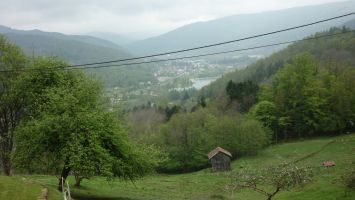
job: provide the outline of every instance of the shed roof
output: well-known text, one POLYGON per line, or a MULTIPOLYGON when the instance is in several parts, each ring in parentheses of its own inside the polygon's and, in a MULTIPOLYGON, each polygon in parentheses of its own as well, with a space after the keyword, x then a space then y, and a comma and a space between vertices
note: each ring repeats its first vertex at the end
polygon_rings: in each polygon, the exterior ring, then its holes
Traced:
POLYGON ((211 159, 212 158, 220 152, 221 152, 229 156, 230 157, 232 157, 232 154, 228 151, 220 147, 218 147, 208 153, 208 159, 211 159))

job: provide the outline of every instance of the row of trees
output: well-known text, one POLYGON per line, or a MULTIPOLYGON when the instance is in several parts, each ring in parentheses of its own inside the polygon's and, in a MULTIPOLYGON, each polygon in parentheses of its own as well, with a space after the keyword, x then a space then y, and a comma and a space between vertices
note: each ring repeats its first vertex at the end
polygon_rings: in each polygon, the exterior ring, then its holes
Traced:
MULTIPOLYGON (((96 175, 101 175, 110 178, 116 177, 133 180, 153 170, 156 164, 154 151, 141 151, 129 140, 122 125, 109 113, 104 105, 102 95, 102 88, 98 82, 88 77, 80 71, 68 70, 61 69, 66 63, 54 59, 44 58, 27 58, 18 47, 9 43, 4 37, 0 37, 0 70, 9 72, 0 72, 0 157, 4 175, 20 172, 58 174, 65 179, 71 172, 83 177, 90 177, 96 175)), ((61 185, 59 181, 59 190, 61 185)))
POLYGON ((235 158, 245 155, 253 155, 270 142, 269 132, 266 131, 262 124, 255 120, 246 118, 236 114, 228 116, 213 109, 201 108, 193 112, 187 113, 179 113, 175 115, 166 123, 161 127, 160 132, 156 134, 152 140, 168 153, 168 159, 160 168, 164 171, 188 171, 200 169, 208 165, 207 153, 219 145, 227 149, 232 153, 235 158))
POLYGON ((258 97, 259 101, 250 111, 251 115, 263 122, 263 124, 273 130, 275 139, 281 138, 286 139, 292 137, 304 137, 318 134, 333 133, 341 132, 355 128, 355 78, 355 68, 349 63, 339 61, 326 63, 321 63, 317 62, 308 53, 297 57, 289 64, 277 72, 271 83, 264 84, 258 97))
POLYGON ((324 62, 345 61, 345 60, 354 63, 355 59, 355 32, 349 32, 350 28, 332 28, 326 31, 317 33, 311 37, 318 37, 333 34, 339 34, 335 36, 327 37, 311 40, 296 42, 290 45, 286 48, 263 59, 261 59, 243 69, 237 70, 231 73, 226 74, 201 90, 201 93, 208 98, 217 98, 220 94, 224 92, 221 88, 225 88, 229 81, 231 80, 235 83, 239 83, 245 81, 251 81, 257 84, 260 84, 266 82, 271 79, 273 75, 277 73, 279 69, 283 68, 284 65, 290 63, 296 56, 305 52, 309 53, 317 60, 324 62))

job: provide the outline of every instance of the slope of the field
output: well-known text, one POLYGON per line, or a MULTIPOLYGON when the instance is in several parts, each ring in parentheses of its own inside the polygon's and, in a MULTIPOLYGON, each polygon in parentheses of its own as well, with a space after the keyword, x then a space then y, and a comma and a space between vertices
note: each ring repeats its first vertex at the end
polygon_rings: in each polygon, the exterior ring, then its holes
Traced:
MULTIPOLYGON (((334 137, 327 137, 301 141, 297 141, 281 144, 271 146, 261 152, 256 156, 237 159, 232 163, 232 171, 227 173, 211 173, 209 168, 196 173, 173 175, 156 175, 145 178, 134 183, 117 181, 112 182, 108 182, 103 178, 96 178, 84 181, 79 189, 75 188, 71 191, 76 200, 93 199, 99 200, 104 199, 116 200, 121 199, 192 199, 196 200, 201 199, 225 199, 262 200, 267 198, 249 190, 245 190, 241 192, 224 191, 225 186, 231 183, 232 179, 231 174, 245 167, 249 167, 255 169, 259 169, 280 164, 287 162, 299 160, 297 166, 314 167, 314 180, 303 188, 298 188, 287 191, 283 191, 276 195, 274 199, 279 200, 293 199, 294 200, 350 200, 355 198, 355 192, 345 195, 345 188, 341 178, 344 174, 350 171, 355 161, 355 133, 346 135, 334 137), (330 168, 322 168, 321 163, 327 160, 331 160, 335 162, 337 166, 330 168)), ((41 180, 50 184, 56 184, 55 177, 42 176, 30 177, 36 180, 41 180)), ((72 177, 70 183, 74 182, 72 177)))
MULTIPOLYGON (((13 177, 0 176, 0 199, 3 200, 35 200, 40 197, 41 197, 42 193, 42 189, 46 186, 41 184, 38 181, 30 180, 27 178, 17 176, 13 177)), ((48 195, 48 199, 51 200, 59 200, 63 199, 62 194, 57 191, 53 188, 49 188, 48 195)))

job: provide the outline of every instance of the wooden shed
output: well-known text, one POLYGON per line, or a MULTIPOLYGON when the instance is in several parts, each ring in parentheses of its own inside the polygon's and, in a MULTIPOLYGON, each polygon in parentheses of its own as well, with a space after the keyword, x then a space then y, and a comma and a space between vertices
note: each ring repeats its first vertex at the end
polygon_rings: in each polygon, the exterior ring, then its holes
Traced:
POLYGON ((232 154, 226 150, 220 147, 215 148, 215 149, 208 153, 208 158, 211 162, 213 171, 227 171, 231 170, 230 163, 231 165, 231 162, 232 154))

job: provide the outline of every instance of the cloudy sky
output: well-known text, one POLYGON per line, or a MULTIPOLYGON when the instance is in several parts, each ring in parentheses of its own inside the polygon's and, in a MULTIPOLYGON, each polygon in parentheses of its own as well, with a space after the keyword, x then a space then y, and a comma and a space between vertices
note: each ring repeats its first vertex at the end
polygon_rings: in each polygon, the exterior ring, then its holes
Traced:
POLYGON ((157 35, 189 23, 214 19, 225 16, 246 13, 250 13, 281 9, 300 6, 340 1, 345 0, 0 0, 0 24, 19 29, 37 29, 73 34, 83 34, 96 31, 118 33, 137 37, 157 35))

